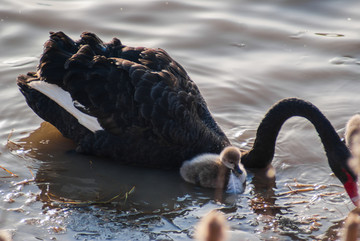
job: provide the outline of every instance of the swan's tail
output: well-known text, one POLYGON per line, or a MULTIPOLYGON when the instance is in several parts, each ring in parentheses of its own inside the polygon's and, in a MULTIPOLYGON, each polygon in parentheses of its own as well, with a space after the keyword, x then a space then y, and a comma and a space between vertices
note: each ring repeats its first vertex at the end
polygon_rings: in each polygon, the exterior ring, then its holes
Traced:
MULTIPOLYGON (((81 118, 75 114, 71 114, 71 110, 79 112, 75 107, 67 92, 61 89, 57 86, 53 84, 49 84, 40 80, 35 72, 30 72, 26 75, 20 75, 17 79, 17 84, 21 92, 24 96, 29 107, 42 119, 52 124, 59 129, 64 136, 73 140, 76 142, 80 141, 83 137, 92 133, 92 128, 97 121, 92 120, 93 125, 88 126, 80 121, 81 118), (46 89, 47 86, 53 87, 54 94, 51 94, 52 98, 45 94, 47 91, 41 91, 37 89, 46 89), (64 123, 68 123, 65 126, 64 123)), ((52 87, 47 90, 50 91, 52 87)))
POLYGON ((90 67, 93 63, 94 56, 99 55, 107 57, 118 56, 122 51, 123 46, 119 39, 115 38, 109 43, 104 44, 95 34, 87 32, 82 33, 80 39, 76 41, 73 40, 62 32, 50 32, 50 38, 44 45, 44 50, 38 68, 39 70, 37 74, 40 80, 57 85, 63 88, 65 83, 63 83, 65 75, 67 74, 66 69, 68 69, 70 65, 78 65, 79 69, 90 67))
MULTIPOLYGON (((74 88, 78 89, 75 93, 79 93, 82 89, 81 75, 94 65, 101 65, 103 60, 95 57, 98 55, 109 56, 120 53, 122 46, 120 40, 114 38, 111 43, 105 44, 94 34, 86 32, 82 34, 80 40, 74 41, 62 32, 51 33, 50 38, 44 45, 44 51, 40 60, 37 72, 30 72, 26 75, 20 75, 17 79, 17 83, 29 106, 43 119, 53 124, 66 136, 66 130, 62 131, 64 123, 69 123, 68 120, 74 117, 76 122, 87 129, 92 132, 103 129, 100 125, 95 117, 90 115, 79 101, 86 103, 90 101, 78 95, 79 100, 74 100, 67 90, 69 80, 78 83, 74 88), (69 66, 76 67, 77 73, 71 72, 72 76, 69 77, 69 66), (54 112, 57 110, 58 115, 46 114, 50 112, 54 112)), ((78 125, 74 123, 72 128, 77 129, 78 125)))

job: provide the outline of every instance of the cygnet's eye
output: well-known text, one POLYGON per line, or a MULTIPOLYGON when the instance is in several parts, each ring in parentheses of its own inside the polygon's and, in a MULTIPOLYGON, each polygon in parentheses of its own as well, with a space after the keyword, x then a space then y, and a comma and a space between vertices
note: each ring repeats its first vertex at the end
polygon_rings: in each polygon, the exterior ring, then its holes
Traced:
POLYGON ((224 161, 223 163, 226 167, 230 169, 234 169, 235 167, 236 166, 232 163, 227 161, 224 161))

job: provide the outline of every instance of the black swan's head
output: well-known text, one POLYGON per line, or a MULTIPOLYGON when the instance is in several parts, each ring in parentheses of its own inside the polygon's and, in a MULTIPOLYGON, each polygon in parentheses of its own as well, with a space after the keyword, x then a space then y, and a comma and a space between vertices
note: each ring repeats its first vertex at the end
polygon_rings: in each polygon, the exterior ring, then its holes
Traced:
POLYGON ((357 180, 357 175, 354 169, 350 166, 350 162, 352 155, 346 145, 341 140, 334 128, 329 121, 321 112, 318 108, 309 102, 295 98, 287 98, 278 102, 271 107, 261 122, 258 128, 255 141, 251 150, 243 153, 241 160, 243 164, 246 168, 264 168, 271 164, 274 155, 276 139, 283 124, 286 120, 294 116, 304 117, 312 123, 321 138, 330 167, 336 176, 342 183, 349 196, 355 205, 360 206, 360 198, 358 193, 357 180))

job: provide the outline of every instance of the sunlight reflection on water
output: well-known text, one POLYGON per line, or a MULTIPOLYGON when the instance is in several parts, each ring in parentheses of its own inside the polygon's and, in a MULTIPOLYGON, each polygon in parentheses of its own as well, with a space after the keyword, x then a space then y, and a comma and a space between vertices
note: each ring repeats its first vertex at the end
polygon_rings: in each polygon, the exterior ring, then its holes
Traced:
POLYGON ((1 169, 0 194, 0 226, 14 234, 14 240, 34 240, 55 238, 59 240, 118 240, 124 237, 129 240, 187 240, 194 236, 194 227, 201 217, 213 209, 219 209, 225 214, 233 230, 245 231, 265 240, 316 239, 324 238, 334 240, 344 218, 353 207, 337 179, 332 176, 321 144, 312 126, 298 118, 286 123, 278 139, 275 159, 273 163, 276 173, 275 179, 267 179, 261 171, 249 175, 245 193, 237 197, 224 196, 224 203, 215 203, 213 192, 184 183, 177 173, 121 166, 98 158, 74 154, 74 143, 60 136, 54 128, 42 122, 27 106, 14 81, 18 75, 35 70, 49 31, 62 30, 75 39, 84 31, 93 31, 106 42, 117 36, 125 44, 136 46, 162 47, 185 68, 190 76, 198 85, 217 121, 234 144, 249 149, 253 143, 257 126, 267 109, 279 99, 294 96, 309 100, 318 106, 330 120, 341 135, 347 119, 359 110, 358 104, 360 100, 358 83, 359 69, 359 3, 355 1, 344 2, 294 1, 290 2, 244 1, 240 4, 236 1, 181 2, 173 1, 142 1, 140 5, 130 1, 52 1, 44 0, 20 2, 5 0, 0 12, 0 72, 2 77, 0 135, 2 140, 0 165, 20 176, 10 178, 1 169), (106 200, 130 190, 133 186, 137 186, 124 205, 122 200, 115 204, 97 205, 79 205, 67 203, 63 200, 87 201, 106 200), (282 195, 295 183, 294 178, 300 183, 323 185, 327 187, 299 194, 282 195), (9 133, 13 133, 11 137, 12 144, 8 142, 9 133), (327 192, 340 194, 326 196, 327 192))

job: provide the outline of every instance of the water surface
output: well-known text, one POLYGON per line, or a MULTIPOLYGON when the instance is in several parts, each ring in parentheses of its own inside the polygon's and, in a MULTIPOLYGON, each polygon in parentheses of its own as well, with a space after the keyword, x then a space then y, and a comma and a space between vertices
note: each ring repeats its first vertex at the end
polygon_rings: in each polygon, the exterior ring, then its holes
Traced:
POLYGON ((35 69, 49 32, 61 30, 75 39, 84 31, 93 31, 106 42, 117 36, 125 44, 133 46, 162 47, 185 68, 190 76, 198 85, 214 116, 233 144, 248 149, 253 143, 257 126, 268 108, 278 100, 287 97, 299 97, 310 101, 319 107, 342 137, 346 120, 359 111, 360 37, 360 3, 356 1, 244 1, 69 1, 40 0, 18 1, 3 0, 0 4, 0 74, 1 78, 0 165, 19 176, 10 178, 7 172, 0 170, 0 228, 9 230, 17 240, 188 240, 193 237, 194 227, 202 216, 214 209, 219 209, 226 215, 234 235, 239 239, 243 238, 240 230, 264 240, 281 240, 338 239, 338 232, 346 215, 354 208, 339 182, 331 173, 320 141, 313 127, 301 118, 294 118, 286 123, 279 136, 273 165, 276 171, 276 178, 267 180, 263 172, 250 173, 245 193, 238 196, 223 196, 223 203, 214 202, 214 192, 184 183, 177 172, 123 166, 100 158, 79 155, 74 152, 74 144, 60 135, 55 128, 39 119, 26 104, 15 83, 16 76, 35 69), (288 186, 295 184, 294 178, 301 183, 327 186, 310 192, 291 195, 280 195, 290 190, 288 186), (112 204, 101 203, 121 194, 112 204), (135 191, 124 197, 135 186, 135 191))

